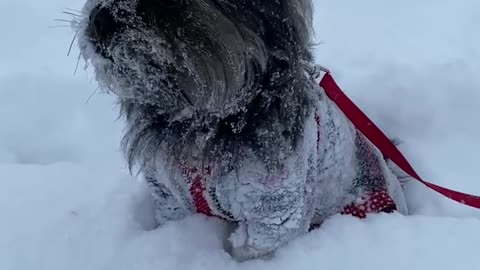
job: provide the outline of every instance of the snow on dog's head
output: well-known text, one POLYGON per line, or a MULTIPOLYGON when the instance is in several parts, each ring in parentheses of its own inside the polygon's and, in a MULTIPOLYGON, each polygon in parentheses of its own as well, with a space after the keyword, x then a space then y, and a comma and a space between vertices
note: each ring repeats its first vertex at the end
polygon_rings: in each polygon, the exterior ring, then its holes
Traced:
POLYGON ((79 42, 83 57, 94 67, 100 86, 117 95, 122 110, 130 127, 124 140, 130 163, 141 162, 166 141, 168 146, 176 145, 172 152, 176 155, 190 155, 193 149, 206 154, 224 152, 238 143, 245 145, 245 140, 264 149, 261 155, 269 155, 278 160, 279 152, 294 147, 295 137, 300 133, 308 99, 305 93, 304 68, 312 60, 309 48, 312 11, 310 0, 279 0, 275 1, 255 0, 88 0, 83 9, 84 19, 78 24, 79 42), (257 135, 246 134, 253 132, 257 135))

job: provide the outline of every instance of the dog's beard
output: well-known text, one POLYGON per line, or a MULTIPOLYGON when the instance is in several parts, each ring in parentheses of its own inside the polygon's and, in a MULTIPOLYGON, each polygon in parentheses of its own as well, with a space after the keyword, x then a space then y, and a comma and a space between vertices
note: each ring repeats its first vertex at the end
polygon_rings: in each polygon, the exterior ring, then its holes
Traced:
MULTIPOLYGON (((125 142, 130 162, 147 159, 154 154, 164 141, 171 139, 167 144, 182 145, 174 149, 174 153, 190 152, 194 149, 207 152, 223 151, 235 144, 242 144, 240 134, 247 129, 259 132, 263 128, 275 137, 281 134, 293 134, 306 114, 301 108, 307 98, 300 92, 305 86, 301 81, 303 61, 309 61, 308 44, 311 2, 306 0, 297 0, 272 1, 278 4, 266 4, 262 1, 176 0, 146 0, 106 1, 92 0, 83 8, 86 16, 98 5, 107 9, 123 27, 104 42, 92 41, 91 23, 86 18, 80 29, 83 37, 80 41, 83 56, 95 66, 97 80, 105 88, 116 94, 129 126, 125 142), (259 17, 259 9, 264 8, 265 16, 259 17), (266 117, 260 124, 255 118, 266 117), (276 28, 282 29, 283 33, 276 33, 276 28), (274 102, 278 108, 272 109, 274 102)), ((291 144, 289 137, 265 148, 291 144)))

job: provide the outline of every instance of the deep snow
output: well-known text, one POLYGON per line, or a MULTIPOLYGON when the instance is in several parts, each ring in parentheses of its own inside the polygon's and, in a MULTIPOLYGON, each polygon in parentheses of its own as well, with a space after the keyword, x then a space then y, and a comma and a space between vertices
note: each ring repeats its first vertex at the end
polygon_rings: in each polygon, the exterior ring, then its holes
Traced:
MULTIPOLYGON (((122 125, 117 116, 112 97, 97 94, 90 70, 84 72, 82 63, 74 76, 78 50, 74 48, 70 57, 66 56, 73 34, 66 23, 52 20, 71 18, 60 12, 67 8, 80 9, 83 0, 13 1, 1 0, 0 5, 0 124, 0 270, 149 269, 321 269, 463 269, 479 267, 477 248, 480 238, 480 211, 461 206, 437 195, 416 183, 408 184, 408 195, 413 215, 406 217, 398 215, 376 215, 363 220, 339 216, 333 217, 320 229, 280 250, 272 262, 254 261, 237 265, 221 248, 222 222, 198 216, 152 231, 148 202, 143 199, 145 190, 127 172, 118 149, 122 125)), ((469 193, 480 194, 480 174, 478 168, 480 98, 480 45, 477 30, 480 26, 480 3, 476 0, 408 0, 395 2, 379 0, 317 0, 316 8, 317 61, 333 70, 334 75, 345 90, 388 134, 402 138, 401 148, 421 174, 430 181, 469 193)))

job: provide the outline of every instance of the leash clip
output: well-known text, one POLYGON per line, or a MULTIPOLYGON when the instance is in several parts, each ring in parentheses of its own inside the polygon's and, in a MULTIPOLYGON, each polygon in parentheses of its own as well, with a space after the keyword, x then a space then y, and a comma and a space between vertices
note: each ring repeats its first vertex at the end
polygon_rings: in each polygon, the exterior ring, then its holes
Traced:
POLYGON ((314 81, 319 82, 324 75, 327 74, 331 73, 329 69, 321 65, 317 64, 310 68, 308 72, 310 76, 310 79, 314 81))

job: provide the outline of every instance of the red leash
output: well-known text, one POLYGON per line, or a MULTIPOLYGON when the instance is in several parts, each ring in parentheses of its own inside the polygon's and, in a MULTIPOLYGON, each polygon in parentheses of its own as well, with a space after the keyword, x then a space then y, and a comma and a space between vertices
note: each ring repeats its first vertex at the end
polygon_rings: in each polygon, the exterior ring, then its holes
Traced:
POLYGON ((385 134, 348 98, 335 81, 329 72, 327 72, 320 82, 320 86, 324 89, 328 97, 337 104, 337 105, 350 120, 358 130, 364 134, 383 154, 386 157, 392 161, 410 176, 437 192, 455 201, 476 208, 480 208, 480 197, 452 190, 433 184, 422 179, 413 168, 404 156, 385 134))

